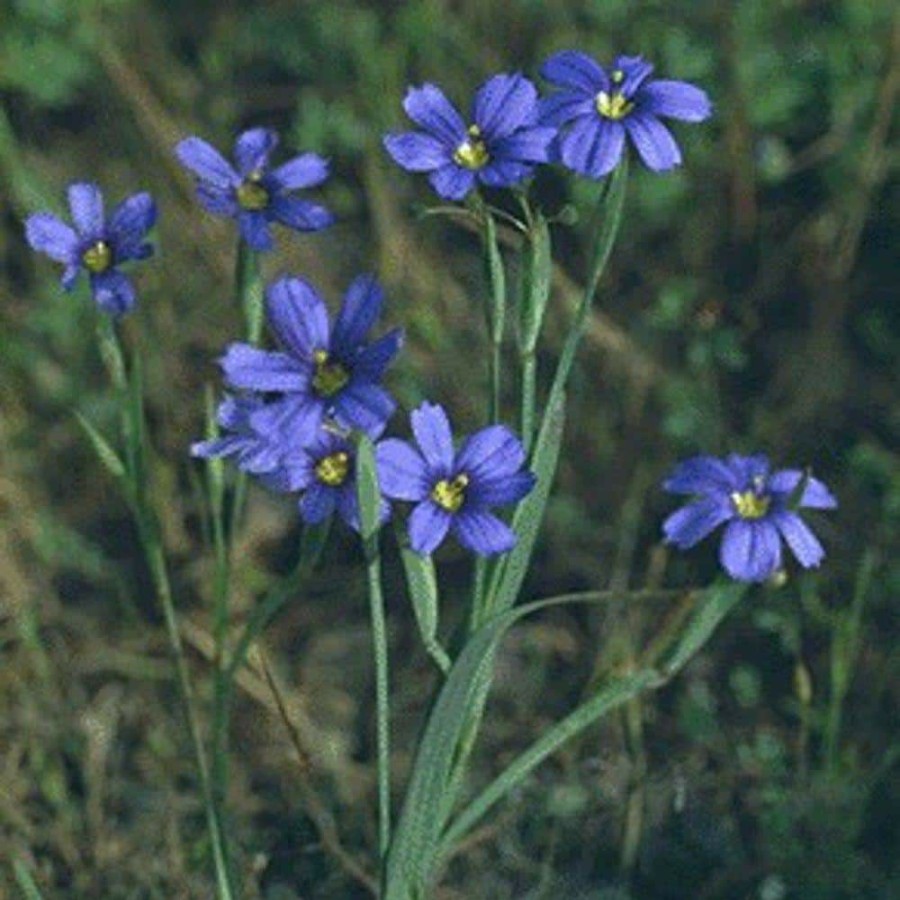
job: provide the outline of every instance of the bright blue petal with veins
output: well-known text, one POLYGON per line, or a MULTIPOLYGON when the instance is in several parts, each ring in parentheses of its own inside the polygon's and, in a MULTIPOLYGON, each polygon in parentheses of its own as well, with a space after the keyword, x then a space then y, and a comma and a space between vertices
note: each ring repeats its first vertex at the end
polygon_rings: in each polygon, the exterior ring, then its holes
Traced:
POLYGON ((290 446, 305 447, 315 440, 320 432, 324 416, 324 405, 320 400, 301 394, 288 394, 283 399, 269 403, 252 414, 250 418, 250 424, 257 432, 272 439, 285 441, 290 446))
POLYGON ((406 442, 398 439, 388 439, 378 443, 375 449, 376 462, 381 491, 386 496, 393 499, 412 501, 419 501, 428 497, 432 486, 429 481, 427 467, 421 454, 406 442))
POLYGON ((396 404, 387 391, 377 385, 369 383, 352 383, 334 397, 335 416, 339 423, 347 427, 360 429, 371 437, 379 434, 396 409, 396 404))
POLYGON ((675 545, 680 549, 688 549, 703 539, 722 523, 735 516, 727 497, 705 499, 688 505, 671 514, 663 524, 663 531, 667 542, 675 545))
POLYGON ((484 138, 490 143, 508 136, 521 127, 534 124, 537 116, 537 91, 532 82, 520 74, 499 74, 487 80, 476 92, 472 109, 472 119, 479 127, 484 138))
POLYGON ((337 501, 337 491, 333 488, 314 481, 307 490, 300 502, 300 513, 303 520, 309 524, 319 524, 334 512, 337 501))
POLYGON ((451 163, 453 148, 433 135, 420 132, 408 132, 388 135, 383 138, 383 145, 395 162, 407 171, 416 172, 429 172, 451 163))
POLYGON ((347 358, 363 344, 367 335, 379 317, 383 303, 384 293, 373 274, 360 275, 351 283, 346 293, 332 330, 332 348, 339 354, 347 358))
POLYGON ((304 390, 309 386, 310 376, 309 369, 285 353, 263 350, 244 343, 232 343, 220 361, 226 381, 231 387, 261 391, 278 391, 295 392, 304 390))
POLYGON ((364 349, 358 352, 353 363, 354 377, 361 380, 372 381, 380 381, 386 369, 404 344, 404 330, 397 327, 364 349))
POLYGON ((466 138, 466 125, 456 108, 449 102, 443 92, 435 85, 426 83, 419 88, 409 88, 403 103, 404 109, 411 120, 454 149, 466 138))
POLYGON ((474 481, 468 488, 466 494, 466 504, 476 508, 508 505, 519 502, 523 498, 532 490, 537 480, 535 475, 527 471, 523 471, 497 477, 474 481))
POLYGON ((825 552, 821 544, 813 533, 797 514, 782 510, 772 514, 771 518, 784 538, 797 560, 804 568, 817 567, 825 556, 825 552))
POLYGON ((413 550, 421 555, 430 555, 440 544, 446 536, 451 522, 451 514, 430 500, 425 500, 417 505, 413 510, 409 519, 409 527, 410 545, 413 550))
POLYGON ((600 90, 608 91, 610 86, 609 80, 603 68, 591 57, 579 51, 563 51, 549 57, 541 66, 540 73, 547 81, 564 86, 574 88, 591 95, 596 95, 600 90))
POLYGON ((46 255, 58 263, 71 263, 77 251, 79 240, 74 230, 53 214, 42 212, 31 215, 26 221, 26 238, 29 244, 33 249, 46 255))
POLYGON ((233 189, 229 187, 224 189, 204 182, 198 182, 196 190, 198 201, 205 210, 213 214, 237 217, 240 210, 233 189))
POLYGON ((283 277, 271 284, 266 291, 267 320, 280 343, 292 354, 304 360, 311 361, 313 354, 316 350, 328 350, 330 346, 330 330, 326 306, 315 288, 305 279, 294 277, 283 277))
POLYGON ((180 162, 202 180, 213 186, 223 190, 237 187, 241 182, 240 176, 218 151, 205 141, 197 137, 189 137, 176 144, 175 153, 180 162))
POLYGON ((596 179, 605 176, 615 168, 621 159, 624 143, 625 132, 622 123, 609 121, 592 114, 575 120, 570 128, 559 139, 560 156, 563 163, 576 172, 596 179))
POLYGON ((454 455, 451 428, 445 411, 441 405, 424 402, 410 414, 411 426, 416 440, 432 474, 439 478, 446 477, 451 471, 454 455))
MULTIPOLYGON (((809 508, 826 509, 833 509, 838 507, 837 500, 825 484, 816 478, 810 477, 801 499, 800 506, 809 508)), ((778 496, 784 501, 788 500, 805 475, 801 470, 795 469, 774 472, 768 482, 768 488, 771 493, 778 496)))
POLYGON ((91 287, 94 298, 98 305, 107 313, 113 316, 118 316, 130 311, 136 300, 136 296, 133 285, 128 277, 113 268, 101 274, 91 276, 91 287))
POLYGON ((525 449, 518 437, 508 428, 502 425, 494 425, 483 429, 468 437, 462 445, 456 459, 454 470, 468 475, 471 481, 491 480, 508 476, 519 470, 525 461, 525 449))
POLYGON ((477 172, 477 179, 486 186, 499 188, 512 186, 521 182, 533 174, 534 164, 496 159, 477 172))
POLYGON ((447 200, 462 200, 475 186, 475 173, 471 170, 463 168, 455 164, 451 163, 429 174, 429 181, 438 195, 447 200))
POLYGON ((301 232, 311 232, 321 230, 332 225, 335 221, 332 213, 323 206, 292 196, 279 195, 273 198, 268 208, 268 213, 281 224, 301 232))
POLYGON ((757 582, 764 581, 781 566, 781 545, 777 530, 773 523, 765 519, 750 521, 737 519, 730 522, 725 530, 720 550, 720 560, 727 573, 738 581, 757 582))
POLYGON ((234 146, 234 156, 239 174, 245 178, 254 173, 261 173, 267 166, 270 154, 278 144, 278 135, 273 130, 265 128, 256 128, 243 132, 237 139, 234 146))
POLYGON ((156 204, 148 193, 139 193, 125 200, 117 206, 110 217, 109 232, 115 243, 115 255, 117 261, 146 258, 148 245, 143 243, 144 236, 155 224, 157 216, 156 204))
POLYGON ((624 77, 620 84, 616 85, 616 89, 620 90, 625 97, 632 98, 653 72, 654 67, 640 56, 620 56, 614 61, 613 71, 619 71, 623 73, 624 77))
POLYGON ((305 153, 293 158, 272 171, 266 180, 281 191, 290 191, 317 186, 327 179, 329 172, 329 163, 319 155, 312 153, 305 153))
POLYGON ((549 126, 559 126, 581 116, 596 115, 595 96, 587 96, 580 92, 568 91, 560 91, 542 99, 539 103, 539 121, 543 124, 549 126))
POLYGON ((251 249, 262 252, 267 252, 273 250, 274 246, 266 216, 261 212, 241 210, 238 215, 239 230, 244 241, 251 249))
POLYGON ((746 487, 746 478, 737 477, 730 467, 722 460, 709 456, 697 456, 679 463, 669 477, 664 481, 662 486, 666 491, 683 494, 704 494, 714 492, 729 493, 746 487))
POLYGON ((646 166, 653 171, 667 171, 681 164, 682 156, 674 138, 668 128, 652 116, 635 111, 623 120, 624 124, 633 143, 646 166))
POLYGON ((524 129, 501 140, 492 145, 491 149, 494 157, 504 160, 511 160, 535 163, 547 162, 549 158, 549 148, 557 133, 556 128, 544 127, 536 127, 524 129))
POLYGON ((68 196, 71 215, 77 229, 82 237, 98 238, 104 228, 105 220, 102 194, 99 188, 91 183, 77 183, 70 185, 68 191, 68 196))
POLYGON ((462 545, 478 555, 487 556, 510 551, 515 546, 517 539, 515 534, 510 527, 491 514, 480 510, 469 510, 464 508, 453 519, 453 531, 462 545))
POLYGON ((640 109, 648 114, 667 117, 682 121, 695 122, 703 121, 712 114, 712 106, 707 95, 703 90, 685 82, 670 80, 655 80, 644 85, 637 100, 640 109))

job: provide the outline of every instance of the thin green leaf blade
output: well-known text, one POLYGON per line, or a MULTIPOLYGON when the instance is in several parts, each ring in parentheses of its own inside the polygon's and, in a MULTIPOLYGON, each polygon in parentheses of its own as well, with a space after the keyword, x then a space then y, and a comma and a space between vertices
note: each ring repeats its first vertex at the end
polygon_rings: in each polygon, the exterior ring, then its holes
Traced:
POLYGON ((375 536, 379 528, 380 491, 373 444, 370 438, 364 434, 359 434, 356 439, 356 487, 360 513, 361 535, 364 541, 368 541, 375 536))
POLYGON ((106 469, 118 480, 124 481, 126 474, 126 468, 122 459, 102 434, 80 413, 75 412, 75 416, 81 427, 90 441, 97 456, 106 469))
POLYGON ((426 650, 445 675, 450 669, 450 659, 437 639, 439 609, 438 586, 432 557, 418 554, 407 547, 403 547, 401 553, 407 584, 416 620, 424 646, 426 650))

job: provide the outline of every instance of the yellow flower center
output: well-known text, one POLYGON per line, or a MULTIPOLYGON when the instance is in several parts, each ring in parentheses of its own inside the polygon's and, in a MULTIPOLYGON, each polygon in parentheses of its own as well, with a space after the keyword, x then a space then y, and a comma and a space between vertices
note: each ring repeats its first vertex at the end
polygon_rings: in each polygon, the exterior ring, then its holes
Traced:
MULTIPOLYGON (((600 115, 608 119, 615 121, 623 119, 633 109, 634 104, 628 100, 620 93, 615 92, 611 94, 601 90, 596 97, 596 108, 600 115)), ((615 75, 618 73, 613 73, 613 80, 615 81, 615 75)))
POLYGON ((322 458, 315 466, 314 471, 319 481, 327 486, 336 487, 342 484, 346 480, 349 470, 349 455, 343 450, 322 458))
POLYGON ((458 146, 453 155, 453 159, 458 165, 471 170, 477 170, 482 168, 488 163, 490 158, 485 144, 481 137, 481 133, 478 125, 473 125, 468 128, 466 140, 458 146))
POLYGON ((469 479, 466 474, 460 473, 453 480, 442 479, 432 488, 431 499, 447 512, 457 512, 463 504, 465 497, 465 490, 469 483, 469 479))
POLYGON ((108 270, 112 264, 113 260, 113 255, 110 247, 105 241, 99 240, 83 252, 82 260, 87 270, 93 274, 100 274, 108 270))
POLYGON ((731 494, 731 499, 738 514, 741 518, 753 520, 762 518, 767 514, 770 504, 770 498, 765 496, 761 496, 752 490, 742 492, 735 492, 731 494))
POLYGON ((254 171, 237 189, 236 194, 238 204, 244 211, 261 211, 269 205, 270 198, 267 190, 260 182, 262 174, 254 171))
POLYGON ((330 362, 328 352, 320 348, 313 353, 313 360, 316 366, 312 381, 313 388, 320 396, 329 397, 337 393, 346 385, 350 378, 349 374, 341 364, 336 362, 330 362))

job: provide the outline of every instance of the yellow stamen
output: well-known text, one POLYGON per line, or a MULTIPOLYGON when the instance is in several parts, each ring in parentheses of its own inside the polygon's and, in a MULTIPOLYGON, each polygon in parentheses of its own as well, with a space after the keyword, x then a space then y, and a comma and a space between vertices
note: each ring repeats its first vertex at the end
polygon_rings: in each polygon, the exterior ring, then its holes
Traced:
POLYGON ((269 193, 261 183, 262 174, 254 171, 236 190, 238 205, 245 211, 261 211, 269 205, 270 199, 269 193))
POLYGON ((467 139, 457 147, 453 155, 454 160, 458 165, 471 170, 477 170, 484 167, 488 163, 490 158, 485 144, 481 137, 481 133, 478 125, 472 125, 467 130, 467 139))
POLYGON ((770 497, 762 496, 751 490, 743 492, 732 492, 731 499, 738 514, 741 518, 755 520, 763 517, 767 514, 770 504, 770 497))
POLYGON ((432 488, 431 499, 447 512, 457 512, 463 504, 465 497, 465 490, 469 483, 469 477, 464 473, 460 473, 452 480, 442 479, 432 488))
POLYGON ((313 360, 315 364, 315 371, 312 381, 313 388, 320 396, 329 397, 337 393, 346 385, 350 378, 349 374, 341 364, 336 362, 329 362, 329 353, 321 348, 313 352, 313 360))
POLYGON ((620 120, 630 113, 634 106, 634 104, 625 98, 622 94, 618 93, 609 94, 605 91, 601 91, 597 94, 596 101, 596 108, 602 117, 615 121, 620 120))
POLYGON ((85 251, 82 256, 82 260, 86 268, 93 274, 101 274, 106 271, 111 267, 113 260, 113 256, 111 248, 105 241, 99 240, 85 251))
POLYGON ((338 452, 322 458, 314 467, 315 475, 320 482, 328 486, 335 487, 340 486, 346 480, 349 470, 349 455, 343 451, 338 452))

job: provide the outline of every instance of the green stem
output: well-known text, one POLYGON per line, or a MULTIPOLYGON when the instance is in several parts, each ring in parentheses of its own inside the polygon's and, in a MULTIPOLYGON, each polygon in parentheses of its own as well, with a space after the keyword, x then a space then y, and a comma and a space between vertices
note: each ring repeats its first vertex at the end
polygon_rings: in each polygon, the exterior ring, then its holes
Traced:
POLYGON ((534 351, 528 353, 524 353, 521 359, 522 372, 521 429, 522 439, 526 454, 529 454, 533 443, 535 430, 536 385, 537 375, 537 363, 534 351))

